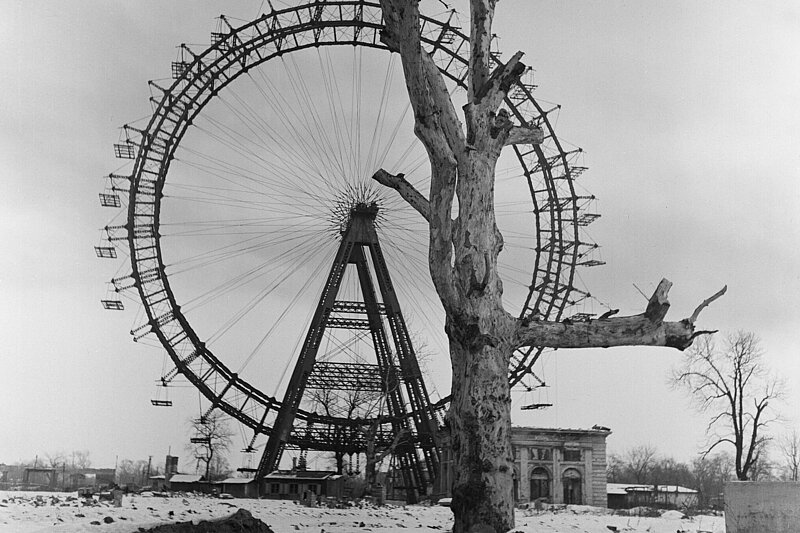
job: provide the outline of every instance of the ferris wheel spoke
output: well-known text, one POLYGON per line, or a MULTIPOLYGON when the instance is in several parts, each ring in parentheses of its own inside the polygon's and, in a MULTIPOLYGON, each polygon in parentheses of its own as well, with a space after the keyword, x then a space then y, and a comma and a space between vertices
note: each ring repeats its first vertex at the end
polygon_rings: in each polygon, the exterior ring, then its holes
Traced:
MULTIPOLYGON (((232 136, 227 142, 227 146, 236 152, 245 153, 250 160, 269 169, 275 167, 283 174, 293 174, 299 171, 306 175, 318 176, 323 175, 324 169, 316 159, 310 156, 315 153, 310 150, 310 145, 298 151, 293 141, 296 137, 295 126, 286 120, 286 124, 283 130, 279 130, 265 121, 254 111, 245 112, 237 109, 234 105, 226 102, 229 111, 242 122, 261 130, 266 135, 266 139, 254 134, 252 137, 232 136), (245 149, 246 145, 253 145, 254 149, 245 149), (267 159, 259 153, 271 156, 267 159), (286 136, 286 127, 291 128, 286 136)), ((209 123, 214 125, 223 136, 235 130, 209 117, 209 123)), ((273 106, 273 112, 285 115, 285 111, 273 106)), ((209 130, 209 136, 216 137, 209 130)))
MULTIPOLYGON (((335 138, 341 146, 341 152, 346 159, 349 176, 358 176, 358 152, 356 148, 356 140, 352 123, 352 115, 348 117, 339 83, 339 78, 331 73, 338 71, 333 66, 330 55, 318 51, 317 56, 318 62, 321 66, 320 71, 324 73, 323 79, 326 87, 325 95, 328 101, 332 124, 336 133, 335 138)), ((356 57, 357 51, 353 49, 352 64, 355 73, 357 62, 356 57)))
MULTIPOLYGON (((255 165, 259 172, 249 170, 241 165, 234 165, 218 158, 212 160, 222 169, 231 169, 231 175, 249 179, 259 186, 258 193, 263 194, 272 189, 284 190, 288 194, 296 194, 302 192, 300 176, 311 176, 318 175, 319 170, 315 168, 310 168, 303 158, 273 149, 263 149, 261 145, 256 145, 255 149, 250 149, 243 143, 236 139, 225 139, 220 135, 214 133, 198 126, 198 130, 204 132, 210 139, 218 142, 243 159, 255 165), (295 179, 287 181, 287 176, 295 179)), ((202 155, 207 160, 213 159, 207 154, 202 155)))
POLYGON ((199 170, 210 177, 235 186, 231 191, 266 196, 270 195, 269 191, 282 193, 289 197, 296 196, 301 203, 304 199, 320 199, 314 192, 300 187, 301 177, 289 172, 278 175, 272 174, 272 169, 264 169, 271 174, 257 173, 244 167, 215 158, 196 150, 189 148, 183 149, 201 159, 205 160, 207 164, 181 159, 185 164, 199 170), (242 180, 248 183, 243 183, 236 180, 242 180), (295 179, 286 179, 291 177, 295 179))
MULTIPOLYGON (((232 173, 255 182, 262 188, 269 184, 270 190, 283 189, 289 194, 308 194, 308 189, 301 186, 302 176, 319 175, 320 169, 313 161, 307 158, 300 152, 274 149, 274 144, 288 146, 279 133, 272 131, 268 131, 271 140, 277 139, 278 143, 263 141, 255 143, 254 138, 240 135, 236 136, 229 133, 234 130, 211 117, 207 117, 207 122, 216 128, 216 134, 205 128, 199 127, 199 129, 228 148, 256 165, 262 171, 255 173, 240 165, 216 160, 218 167, 225 167, 236 170, 232 173), (293 176, 295 180, 286 180, 288 176, 293 176), (297 163, 306 164, 305 170, 297 163), (253 148, 246 148, 249 144, 253 148)), ((245 115, 228 103, 228 108, 234 116, 241 117, 245 115)), ((210 155, 194 150, 193 153, 207 160, 213 160, 210 155)), ((257 115, 248 115, 250 120, 257 120, 257 115)))
MULTIPOLYGON (((209 343, 213 342, 218 339, 266 297, 272 293, 293 275, 297 273, 296 262, 287 261, 283 266, 271 283, 267 284, 255 295, 248 301, 227 321, 215 332, 209 337, 209 343)), ((319 249, 311 249, 305 251, 305 253, 296 259, 304 263, 308 262, 315 256, 319 256, 319 249)), ((309 277, 294 297, 295 300, 311 286, 312 281, 309 277)), ((325 263, 322 259, 317 262, 317 269, 325 263)))
MULTIPOLYGON (((303 240, 293 239, 296 245, 287 248, 281 252, 276 252, 274 248, 269 248, 274 251, 269 262, 262 263, 232 278, 234 280, 246 280, 256 275, 271 273, 280 265, 287 265, 292 266, 294 260, 298 260, 298 255, 309 252, 316 253, 320 250, 320 245, 325 243, 325 239, 317 234, 309 234, 303 240)), ((220 262, 231 259, 234 254, 229 253, 215 258, 211 258, 201 264, 193 266, 193 270, 200 268, 212 266, 220 262)), ((260 249, 267 247, 260 243, 236 251, 234 255, 239 256, 256 252, 260 249)), ((174 270, 170 269, 171 274, 179 274, 188 270, 174 270)), ((221 285, 230 286, 231 279, 221 285)))
POLYGON ((292 160, 304 162, 309 168, 313 168, 313 175, 320 175, 324 169, 320 167, 314 158, 308 157, 316 152, 309 150, 310 145, 305 145, 301 152, 293 148, 297 142, 305 143, 305 139, 295 126, 295 122, 303 122, 298 120, 299 116, 290 117, 289 112, 292 108, 291 103, 285 100, 280 91, 276 90, 271 81, 260 71, 262 80, 262 84, 255 83, 249 72, 248 76, 256 90, 263 96, 263 101, 271 110, 273 115, 281 118, 282 131, 277 130, 266 118, 264 114, 257 111, 234 92, 230 92, 236 101, 243 107, 243 111, 236 108, 228 102, 224 102, 228 108, 241 122, 246 124, 254 133, 260 148, 269 150, 271 146, 276 146, 292 154, 292 160), (268 139, 261 138, 252 128, 259 130, 267 135, 268 139), (266 93, 261 85, 270 89, 270 94, 266 93), (287 139, 284 134, 287 130, 292 135, 287 139))
MULTIPOLYGON (((295 244, 301 239, 320 236, 317 226, 305 227, 298 224, 293 227, 285 228, 279 230, 266 232, 259 232, 251 237, 249 232, 232 232, 225 234, 228 236, 235 235, 242 238, 190 256, 176 259, 168 265, 174 268, 178 267, 195 266, 204 262, 233 257, 277 245, 295 244)), ((165 233, 165 237, 171 236, 165 233)))
MULTIPOLYGON (((325 261, 319 261, 304 285, 295 295, 291 301, 285 307, 282 313, 275 319, 273 323, 240 366, 238 373, 242 373, 278 328, 283 325, 283 322, 289 314, 308 294, 311 289, 314 285, 311 280, 316 279, 320 273, 322 273, 325 267, 325 261)), ((283 374, 293 359, 292 357, 284 357, 283 359, 286 363, 283 374)), ((290 353, 297 353, 297 343, 290 353)))
MULTIPOLYGON (((302 127, 297 128, 297 136, 310 152, 322 156, 326 161, 328 168, 338 170, 335 174, 341 177, 347 177, 347 170, 339 152, 335 149, 326 129, 326 121, 322 119, 318 107, 318 99, 311 95, 294 59, 290 57, 282 60, 287 64, 286 73, 295 97, 300 101, 291 103, 287 102, 288 108, 294 112, 294 121, 302 127), (315 144, 309 147, 304 139, 308 138, 315 144)), ((326 175, 325 166, 319 174, 326 175)))

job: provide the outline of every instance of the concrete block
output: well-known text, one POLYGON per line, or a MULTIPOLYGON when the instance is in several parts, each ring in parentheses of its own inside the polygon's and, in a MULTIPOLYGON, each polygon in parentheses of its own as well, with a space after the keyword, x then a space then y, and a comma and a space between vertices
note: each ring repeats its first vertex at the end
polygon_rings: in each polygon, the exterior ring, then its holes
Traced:
POLYGON ((726 533, 800 533, 800 482, 740 482, 725 483, 724 491, 726 533))

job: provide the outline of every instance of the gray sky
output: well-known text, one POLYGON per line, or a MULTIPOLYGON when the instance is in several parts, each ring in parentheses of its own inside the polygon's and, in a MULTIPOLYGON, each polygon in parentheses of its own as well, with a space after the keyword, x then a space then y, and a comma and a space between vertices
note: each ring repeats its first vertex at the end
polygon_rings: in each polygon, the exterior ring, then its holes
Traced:
MULTIPOLYGON (((755 331, 762 339, 770 366, 787 380, 792 393, 780 409, 795 426, 800 386, 797 332, 800 314, 793 298, 800 292, 800 186, 800 70, 800 8, 793 2, 758 4, 747 2, 538 2, 500 1, 494 28, 507 55, 519 49, 536 70, 537 98, 562 105, 557 124, 559 138, 584 149, 589 172, 580 177, 580 186, 599 198, 597 208, 603 217, 588 230, 607 266, 581 271, 582 281, 599 300, 627 314, 639 313, 646 303, 633 284, 649 295, 663 276, 673 281, 671 319, 686 318, 698 303, 727 283, 730 292, 701 315, 701 328, 755 331)), ((174 409, 155 409, 149 403, 162 362, 161 350, 131 342, 128 332, 136 323, 135 311, 104 312, 98 303, 118 266, 95 258, 92 250, 110 217, 97 203, 104 176, 120 167, 110 148, 119 138, 119 126, 149 115, 147 80, 167 77, 179 43, 207 43, 220 10, 245 20, 259 13, 260 0, 227 6, 211 2, 25 2, 8 0, 0 5, 0 71, 5 81, 0 99, 0 224, 3 230, 0 258, 0 318, 4 340, 0 353, 0 462, 11 462, 55 451, 90 449, 96 466, 113 466, 115 457, 136 458, 182 451, 188 435, 184 420, 198 413, 196 393, 178 390, 174 409)), ((579 427, 601 424, 615 431, 608 442, 613 451, 648 442, 684 461, 696 452, 704 434, 704 420, 691 412, 686 398, 666 385, 668 370, 680 360, 680 353, 660 348, 563 351, 546 359, 542 372, 551 386, 534 399, 556 403, 554 408, 523 416, 517 408, 531 398, 514 397, 516 424, 579 427)), ((448 367, 441 357, 430 366, 448 367)))

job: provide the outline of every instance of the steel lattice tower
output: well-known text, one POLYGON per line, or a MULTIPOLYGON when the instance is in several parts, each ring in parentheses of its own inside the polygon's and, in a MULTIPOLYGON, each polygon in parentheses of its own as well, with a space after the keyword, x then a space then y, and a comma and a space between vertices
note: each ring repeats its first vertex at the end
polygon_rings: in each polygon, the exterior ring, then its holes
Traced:
MULTIPOLYGON (((357 203, 351 210, 336 256, 321 295, 256 474, 258 480, 277 468, 286 445, 302 446, 308 444, 317 449, 325 437, 295 423, 297 413, 306 390, 316 388, 350 391, 354 387, 381 392, 387 397, 388 415, 383 421, 392 431, 383 431, 377 440, 384 446, 402 432, 411 436, 397 442, 394 454, 400 467, 408 500, 413 502, 426 492, 438 470, 439 460, 436 435, 437 423, 418 362, 383 255, 375 226, 378 209, 376 204, 357 203), (327 327, 369 331, 374 349, 376 364, 340 363, 317 361, 320 345, 327 327), (363 301, 345 301, 337 298, 346 269, 350 266, 356 267, 363 301)), ((325 450, 353 452, 352 443, 346 447, 340 442, 326 442, 325 450)))

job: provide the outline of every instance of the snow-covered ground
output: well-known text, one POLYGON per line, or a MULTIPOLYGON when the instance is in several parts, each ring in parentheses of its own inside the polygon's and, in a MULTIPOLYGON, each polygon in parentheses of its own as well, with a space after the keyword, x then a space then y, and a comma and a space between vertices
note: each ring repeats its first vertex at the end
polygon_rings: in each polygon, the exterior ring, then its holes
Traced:
MULTIPOLYGON (((125 496, 121 507, 113 507, 111 502, 85 501, 73 493, 0 492, 0 533, 65 532, 131 533, 163 523, 193 521, 224 517, 243 507, 269 525, 277 533, 301 532, 328 533, 363 531, 376 531, 380 533, 418 533, 451 530, 452 516, 449 508, 438 506, 416 506, 356 507, 345 509, 309 508, 287 501, 241 499, 224 500, 194 496, 176 496, 168 498, 134 495, 125 496)), ((725 533, 723 517, 698 516, 683 520, 678 512, 670 512, 659 518, 612 515, 609 510, 583 506, 570 506, 554 511, 518 510, 516 518, 517 530, 525 533, 542 532, 605 533, 612 531, 661 533, 725 533)))

